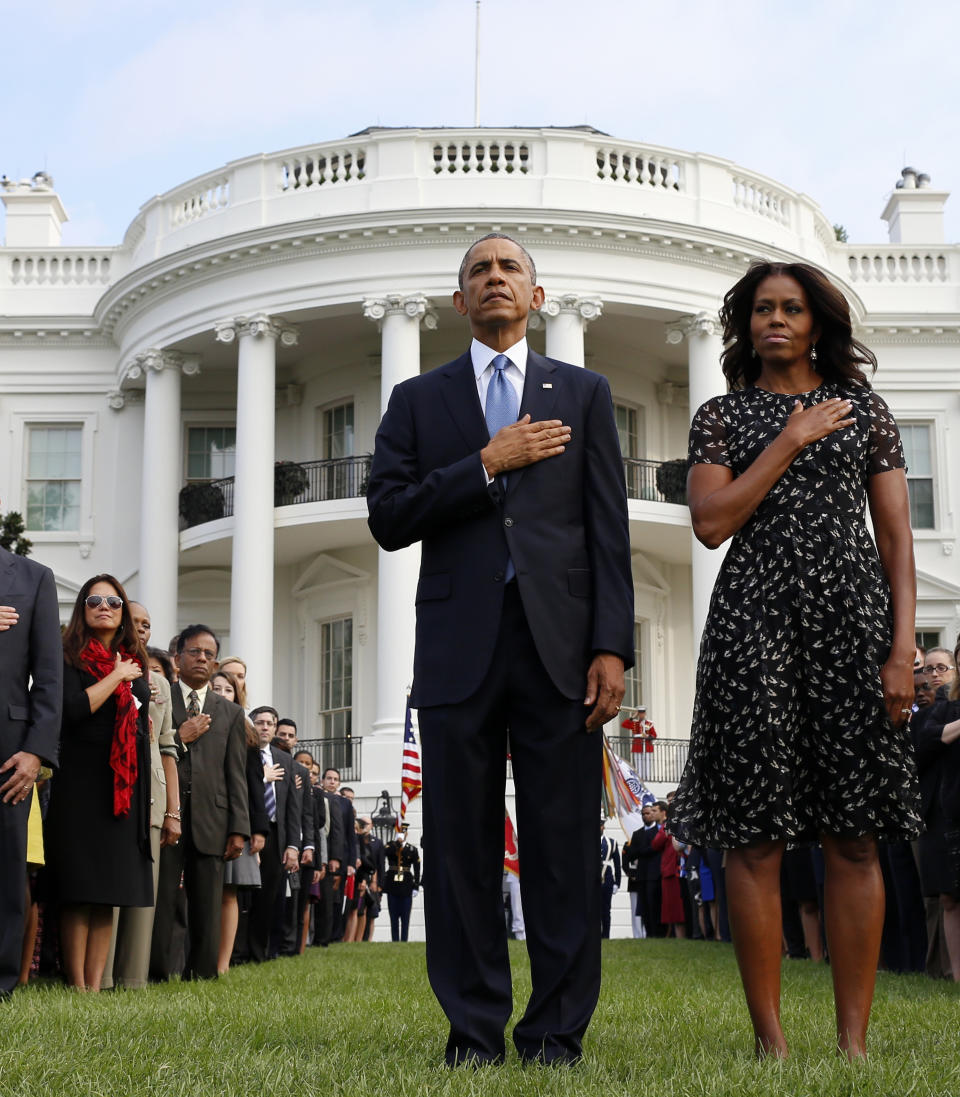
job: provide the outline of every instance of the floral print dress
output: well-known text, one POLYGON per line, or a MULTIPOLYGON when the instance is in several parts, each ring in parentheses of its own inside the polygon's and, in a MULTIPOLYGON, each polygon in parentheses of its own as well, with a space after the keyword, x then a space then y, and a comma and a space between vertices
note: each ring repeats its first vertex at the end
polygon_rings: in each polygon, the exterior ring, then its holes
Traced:
POLYGON ((921 830, 915 765, 907 729, 892 727, 886 714, 879 674, 892 642, 890 591, 864 518, 869 477, 905 466, 897 426, 884 401, 869 388, 826 383, 798 397, 752 387, 712 399, 699 409, 690 428, 689 464, 722 464, 740 476, 783 429, 796 399, 806 407, 837 396, 852 400, 855 423, 805 447, 733 540, 716 582, 701 646, 689 757, 670 814, 670 832, 698 846, 733 848, 764 840, 815 841, 821 831, 850 837, 870 832, 884 842, 912 838, 921 830))

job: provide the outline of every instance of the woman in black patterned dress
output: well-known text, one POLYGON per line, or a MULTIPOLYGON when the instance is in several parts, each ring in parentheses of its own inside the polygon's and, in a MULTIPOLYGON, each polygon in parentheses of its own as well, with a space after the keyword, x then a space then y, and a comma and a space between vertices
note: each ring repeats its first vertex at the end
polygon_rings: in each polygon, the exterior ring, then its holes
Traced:
POLYGON ((779 1016, 781 949, 780 866, 786 843, 822 841, 826 865, 826 924, 836 1003, 838 1047, 851 1059, 863 1056, 884 915, 883 887, 875 843, 914 837, 920 828, 914 765, 905 730, 913 699, 915 576, 906 479, 897 427, 886 405, 871 389, 862 367, 877 365, 872 352, 853 339, 847 302, 822 274, 808 265, 758 263, 727 293, 721 313, 725 331, 723 370, 732 391, 702 405, 691 424, 688 496, 695 535, 711 549, 733 538, 715 587, 701 648, 689 760, 671 810, 670 831, 686 843, 727 848, 728 913, 759 1054, 787 1055, 779 1016), (868 501, 877 545, 867 533, 863 511, 868 501))

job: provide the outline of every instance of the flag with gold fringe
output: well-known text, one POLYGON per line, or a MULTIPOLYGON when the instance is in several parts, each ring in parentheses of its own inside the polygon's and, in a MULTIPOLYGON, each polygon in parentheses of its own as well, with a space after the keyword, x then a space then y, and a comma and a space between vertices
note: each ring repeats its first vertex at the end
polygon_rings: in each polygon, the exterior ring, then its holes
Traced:
POLYGON ((643 825, 641 810, 644 805, 654 802, 656 798, 644 784, 629 764, 615 754, 605 734, 603 740, 603 792, 604 808, 607 818, 617 816, 625 833, 630 837, 634 831, 643 825))

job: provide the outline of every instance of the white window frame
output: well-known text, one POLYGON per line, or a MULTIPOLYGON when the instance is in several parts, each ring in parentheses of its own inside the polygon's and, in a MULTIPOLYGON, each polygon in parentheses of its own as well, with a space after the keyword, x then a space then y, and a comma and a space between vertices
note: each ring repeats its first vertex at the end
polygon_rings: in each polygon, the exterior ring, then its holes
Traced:
POLYGON ((941 471, 949 467, 945 450, 947 433, 946 412, 927 409, 903 409, 891 406, 891 410, 899 428, 906 426, 927 426, 931 432, 930 447, 933 484, 934 527, 912 530, 915 540, 940 540, 951 532, 945 517, 950 514, 947 478, 941 471))
MULTIPOLYGON (((356 616, 353 610, 326 616, 316 621, 316 665, 318 669, 317 677, 316 702, 314 711, 318 724, 317 730, 319 739, 326 739, 325 735, 320 734, 321 728, 319 720, 322 713, 335 711, 350 710, 350 739, 356 738, 356 705, 355 701, 357 678, 356 657, 357 639, 356 616), (351 640, 350 644, 351 660, 351 683, 350 706, 342 705, 338 710, 323 709, 323 669, 320 665, 324 656, 323 635, 324 627, 349 619, 351 624, 351 640)), ((338 739, 345 736, 332 736, 338 739)))
POLYGON ((354 458, 358 457, 357 448, 357 430, 358 408, 356 398, 352 395, 347 395, 341 398, 316 406, 319 414, 319 447, 318 460, 333 460, 337 458, 326 457, 324 451, 327 439, 327 433, 325 427, 326 415, 338 408, 350 405, 353 411, 353 452, 343 456, 347 458, 354 458))
POLYGON ((27 481, 29 428, 80 426, 81 433, 80 513, 79 530, 25 530, 26 534, 33 543, 77 543, 92 544, 94 539, 94 508, 93 504, 94 452, 95 437, 98 429, 98 414, 94 412, 43 412, 17 411, 11 413, 12 454, 11 483, 20 484, 19 509, 26 523, 27 513, 27 481))
MULTIPOLYGON (((227 428, 232 427, 236 431, 236 414, 228 411, 213 413, 200 411, 183 414, 182 423, 180 472, 181 483, 185 485, 190 482, 187 477, 189 454, 189 430, 199 428, 227 428)), ((192 481, 199 483, 204 481, 192 481)))

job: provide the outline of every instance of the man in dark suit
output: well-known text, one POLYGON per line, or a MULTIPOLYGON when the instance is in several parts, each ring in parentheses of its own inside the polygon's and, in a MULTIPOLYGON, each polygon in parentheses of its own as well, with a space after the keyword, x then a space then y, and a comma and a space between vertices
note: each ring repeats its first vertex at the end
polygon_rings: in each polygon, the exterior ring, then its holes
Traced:
POLYGON ((25 913, 27 830, 31 799, 41 764, 56 766, 61 720, 63 652, 60 636, 59 614, 54 576, 45 566, 0 548, 0 629, 0 999, 10 995, 19 977, 25 913))
POLYGON ((172 947, 176 896, 182 873, 186 895, 189 945, 185 972, 197 978, 217 977, 224 862, 239 856, 250 833, 246 771, 246 740, 243 709, 209 689, 209 681, 218 666, 219 641, 211 629, 200 624, 186 627, 177 639, 178 685, 172 689, 171 705, 177 746, 181 804, 182 841, 162 848, 151 966, 155 977, 167 978, 182 971, 172 947))
POLYGON ((321 783, 318 792, 323 798, 328 829, 327 836, 327 869, 320 881, 320 892, 316 922, 315 943, 326 948, 332 939, 337 920, 335 907, 342 899, 342 893, 339 889, 341 868, 346 863, 347 851, 343 815, 339 807, 339 795, 326 790, 321 783))
POLYGON ((505 764, 508 727, 523 861, 522 892, 533 985, 531 999, 512 1036, 522 1059, 574 1062, 599 995, 600 972, 597 809, 601 776, 601 736, 592 733, 617 714, 633 652, 633 599, 624 475, 608 383, 597 373, 542 357, 526 347, 527 318, 544 300, 531 257, 514 241, 496 233, 474 243, 464 258, 453 306, 469 320, 474 342, 460 359, 396 386, 378 431, 368 493, 369 523, 376 540, 389 551, 422 541, 412 704, 418 709, 422 746, 424 830, 430 877, 425 892, 428 974, 450 1024, 446 1062, 498 1062, 504 1057, 504 1029, 512 1008, 509 962, 501 903, 505 764))
POLYGON ((660 811, 653 803, 642 807, 643 826, 634 831, 623 851, 623 862, 635 892, 635 915, 642 922, 646 936, 651 938, 662 936, 660 917, 661 894, 660 853, 652 848, 651 842, 661 828, 656 818, 660 811))
POLYGON ((274 744, 279 714, 271 706, 260 706, 252 711, 250 716, 259 739, 265 774, 265 803, 271 826, 260 856, 261 887, 253 890, 249 918, 249 948, 251 961, 261 962, 271 957, 271 932, 278 917, 282 923, 281 887, 285 872, 298 872, 301 840, 302 789, 298 790, 295 785, 294 761, 286 749, 274 744))
POLYGON ((332 920, 329 940, 337 941, 342 939, 345 925, 344 906, 347 879, 355 875, 359 860, 359 852, 356 830, 356 818, 352 800, 341 794, 340 787, 341 778, 340 771, 334 767, 329 767, 324 771, 322 782, 324 791, 329 795, 328 804, 340 816, 343 857, 334 873, 332 888, 333 898, 332 920))

